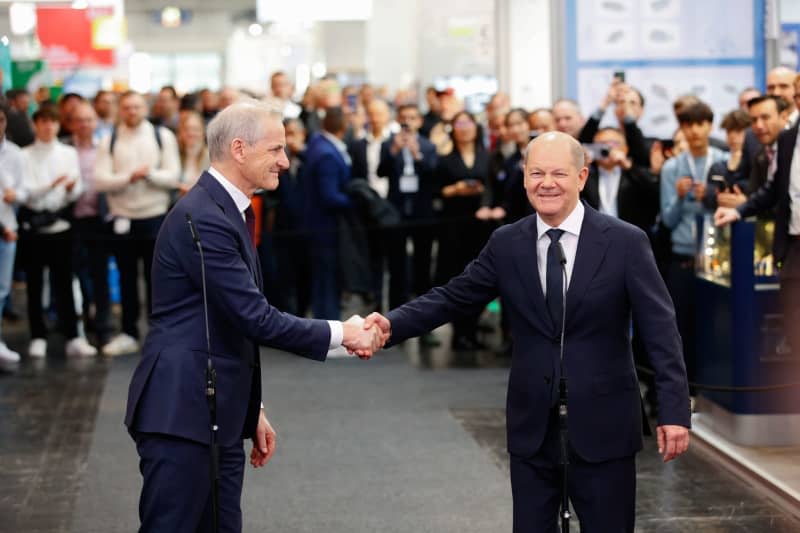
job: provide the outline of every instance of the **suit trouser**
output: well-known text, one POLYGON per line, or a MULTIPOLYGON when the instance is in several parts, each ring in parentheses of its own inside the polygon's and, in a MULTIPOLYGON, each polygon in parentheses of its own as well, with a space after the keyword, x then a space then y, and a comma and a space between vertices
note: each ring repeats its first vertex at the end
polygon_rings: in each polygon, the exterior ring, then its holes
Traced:
POLYGON ((779 276, 781 288, 780 293, 780 298, 782 305, 784 327, 791 346, 793 354, 800 354, 800 306, 800 238, 790 238, 788 250, 779 276))
POLYGON ((120 275, 120 286, 122 309, 122 331, 136 339, 140 338, 138 324, 141 312, 139 292, 139 261, 143 262, 146 291, 147 315, 149 316, 151 308, 151 271, 155 245, 157 234, 164 219, 164 215, 145 219, 132 220, 129 234, 114 237, 113 250, 117 263, 120 275))
MULTIPOLYGON (((570 462, 568 472, 568 487, 569 497, 577 515, 582 533, 630 533, 634 532, 636 479, 635 456, 630 456, 598 463, 588 463, 570 449, 570 462)), ((532 459, 523 459, 511 455, 510 465, 513 502, 513 533, 555 533, 560 530, 558 520, 562 491, 562 469, 560 463, 560 448, 558 418, 556 411, 552 409, 547 431, 541 448, 532 459)), ((573 518, 571 525, 573 532, 578 529, 573 518)))
POLYGON ((695 381, 696 373, 695 355, 696 321, 695 280, 695 266, 694 257, 682 255, 673 254, 669 267, 667 279, 667 286, 675 308, 677 326, 681 336, 684 358, 688 379, 691 383, 695 381))
POLYGON ((326 245, 322 245, 312 241, 311 246, 311 305, 314 318, 332 320, 338 320, 340 316, 340 293, 338 277, 338 253, 336 249, 326 245))
POLYGON ((58 317, 59 329, 67 340, 78 336, 77 321, 72 286, 73 271, 72 266, 73 243, 72 230, 53 234, 24 233, 19 244, 21 262, 26 275, 26 286, 29 326, 32 338, 47 338, 47 333, 42 302, 44 280, 43 273, 45 266, 50 269, 52 284, 50 288, 58 317))
POLYGON ((110 230, 100 217, 90 217, 74 219, 76 268, 84 300, 83 305, 87 319, 89 302, 94 302, 95 308, 94 327, 101 345, 109 341, 112 329, 111 318, 111 307, 108 278, 108 263, 110 252, 109 240, 111 236, 110 230))
MULTIPOLYGON (((143 478, 143 485, 139 503, 140 533, 209 533, 213 532, 209 452, 209 445, 167 435, 135 432, 134 437, 140 459, 139 468, 143 478)), ((242 529, 241 496, 244 473, 245 456, 243 442, 227 447, 219 446, 219 532, 224 533, 239 533, 242 529)))

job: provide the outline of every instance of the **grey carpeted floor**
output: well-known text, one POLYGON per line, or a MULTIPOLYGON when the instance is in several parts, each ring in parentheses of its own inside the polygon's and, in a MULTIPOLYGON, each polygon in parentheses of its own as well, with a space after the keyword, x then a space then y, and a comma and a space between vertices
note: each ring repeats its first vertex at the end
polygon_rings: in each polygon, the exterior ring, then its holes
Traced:
MULTIPOLYGON (((334 360, 321 364, 278 352, 263 352, 264 400, 270 420, 278 433, 278 450, 267 469, 247 469, 242 505, 247 532, 405 533, 510 531, 511 504, 508 474, 490 451, 480 447, 450 410, 503 408, 507 369, 452 369, 427 371, 411 366, 404 355, 392 349, 367 362, 352 359, 334 360)), ((72 530, 81 533, 135 532, 137 525, 137 502, 140 485, 135 449, 122 424, 128 381, 138 358, 131 356, 113 361, 102 397, 84 479, 77 500, 72 530)))

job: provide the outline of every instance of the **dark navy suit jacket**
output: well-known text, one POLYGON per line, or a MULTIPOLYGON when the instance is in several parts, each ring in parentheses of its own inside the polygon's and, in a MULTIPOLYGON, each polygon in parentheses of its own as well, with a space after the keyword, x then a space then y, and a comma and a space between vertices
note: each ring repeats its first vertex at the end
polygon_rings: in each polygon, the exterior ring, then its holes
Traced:
POLYGON ((392 156, 391 149, 394 138, 393 134, 389 139, 382 144, 380 160, 377 172, 379 176, 386 176, 389 181, 388 199, 404 216, 414 218, 427 218, 433 216, 433 202, 436 186, 436 178, 437 158, 435 146, 422 136, 417 136, 421 155, 421 159, 414 162, 414 169, 419 181, 418 193, 404 193, 400 191, 400 179, 403 174, 405 163, 402 151, 392 156))
MULTIPOLYGON (((633 455, 642 448, 642 426, 640 397, 629 335, 631 315, 638 325, 656 374, 656 385, 659 404, 659 424, 690 425, 689 395, 680 342, 671 301, 655 263, 648 239, 640 229, 586 207, 576 257, 566 299, 565 366, 569 392, 569 437, 574 450, 587 461, 599 462, 633 455)), ((514 342, 507 401, 508 450, 512 455, 528 459, 537 453, 545 436, 552 398, 559 379, 559 333, 549 316, 538 274, 536 216, 532 215, 496 230, 476 260, 449 283, 387 314, 392 326, 391 344, 422 334, 460 315, 469 316, 477 313, 499 294, 507 311, 514 342)))
POLYGON ((318 360, 325 360, 330 340, 330 329, 326 321, 301 319, 272 308, 260 291, 261 275, 258 260, 243 219, 232 198, 213 176, 204 172, 196 185, 169 212, 158 234, 152 268, 152 315, 140 362, 135 371, 130 385, 125 422, 130 431, 172 435, 204 443, 210 441, 209 416, 205 395, 206 344, 201 283, 200 258, 185 218, 186 212, 191 214, 204 248, 212 361, 217 373, 217 413, 219 443, 226 447, 253 435, 257 423, 261 394, 259 344, 300 354, 318 360))
POLYGON ((336 246, 337 217, 340 212, 352 206, 350 199, 343 191, 351 176, 350 165, 332 142, 320 134, 316 134, 308 141, 305 163, 303 171, 305 196, 305 226, 316 245, 336 246))

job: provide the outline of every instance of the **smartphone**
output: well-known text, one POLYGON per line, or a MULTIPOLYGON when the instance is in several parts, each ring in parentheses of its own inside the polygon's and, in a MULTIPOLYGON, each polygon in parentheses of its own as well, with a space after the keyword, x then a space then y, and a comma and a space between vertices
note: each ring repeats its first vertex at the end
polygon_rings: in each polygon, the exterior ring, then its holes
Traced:
POLYGON ((624 83, 625 81, 625 71, 619 70, 621 71, 616 71, 613 73, 613 77, 624 83))
POLYGON ((717 188, 719 192, 729 192, 730 188, 727 182, 723 176, 719 175, 712 175, 710 178, 710 182, 714 184, 717 188))
POLYGON ((357 95, 355 94, 348 94, 347 97, 347 101, 348 105, 351 109, 355 109, 357 104, 357 95))
POLYGON ((670 157, 674 154, 671 153, 674 151, 675 143, 673 139, 661 139, 660 141, 662 149, 662 153, 663 153, 665 157, 670 157))

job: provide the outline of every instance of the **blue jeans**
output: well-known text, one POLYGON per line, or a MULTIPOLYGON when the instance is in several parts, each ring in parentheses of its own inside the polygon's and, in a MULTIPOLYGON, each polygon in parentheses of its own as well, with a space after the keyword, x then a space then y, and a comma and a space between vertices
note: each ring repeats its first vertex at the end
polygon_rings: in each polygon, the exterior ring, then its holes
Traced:
MULTIPOLYGON (((0 240, 0 309, 3 308, 10 292, 11 286, 17 245, 16 241, 12 242, 8 242, 4 240, 0 240)), ((2 338, 2 320, 0 320, 0 341, 2 338)))

